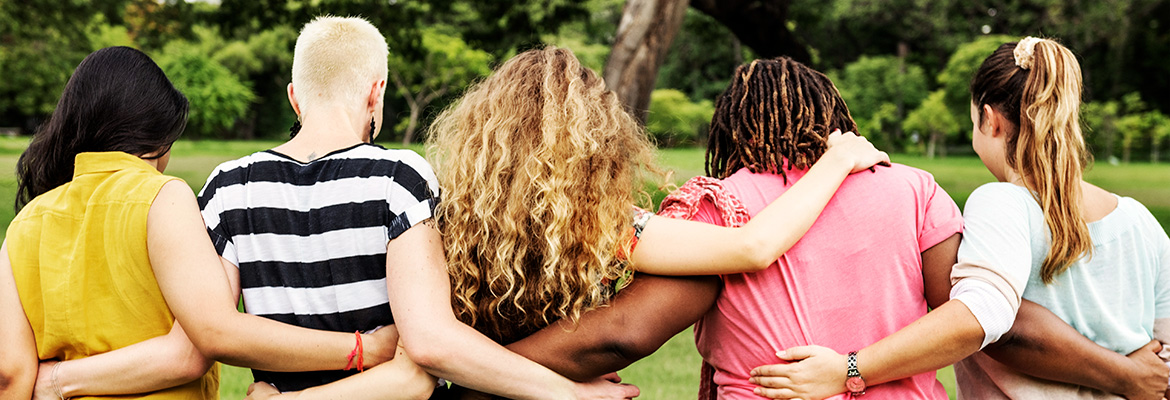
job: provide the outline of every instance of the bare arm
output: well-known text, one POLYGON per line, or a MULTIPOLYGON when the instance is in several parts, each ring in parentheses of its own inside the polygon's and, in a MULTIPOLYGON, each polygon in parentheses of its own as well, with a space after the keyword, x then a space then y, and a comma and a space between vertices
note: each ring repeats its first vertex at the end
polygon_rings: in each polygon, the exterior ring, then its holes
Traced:
POLYGON ((653 218, 647 225, 631 257, 635 269, 647 273, 665 275, 708 275, 758 271, 767 268, 797 242, 810 228, 845 178, 852 172, 860 171, 879 163, 889 163, 886 153, 878 151, 864 138, 849 134, 836 133, 830 136, 830 148, 810 169, 807 173, 786 192, 740 228, 728 228, 703 223, 665 218, 653 218))
MULTIPOLYGON (((192 344, 180 325, 176 322, 169 333, 113 351, 62 363, 57 369, 57 381, 65 398, 87 395, 115 395, 145 393, 177 386, 195 380, 207 372, 213 362, 204 357, 192 344)), ((50 383, 50 375, 57 361, 41 363, 37 386, 50 383)))
POLYGON ((0 344, 0 361, 0 398, 5 399, 31 399, 37 374, 38 359, 34 334, 20 301, 5 242, 0 248, 0 344))
POLYGON ((689 277, 667 277, 638 274, 629 286, 618 293, 610 305, 584 313, 576 327, 566 321, 560 321, 508 346, 513 351, 572 379, 579 381, 590 380, 611 372, 615 372, 652 353, 672 337, 697 321, 714 303, 720 289, 720 279, 711 276, 689 277))
MULTIPOLYGON (((322 331, 298 327, 238 312, 236 308, 236 294, 232 293, 224 270, 208 237, 193 194, 180 180, 165 184, 151 208, 147 223, 148 249, 155 274, 167 302, 178 321, 185 327, 192 342, 206 357, 234 365, 275 371, 341 370, 347 365, 346 355, 354 348, 354 334, 322 331)), ((381 340, 372 339, 365 349, 366 366, 371 366, 392 358, 394 349, 381 346, 381 340)))
POLYGON ((517 399, 627 398, 637 394, 636 388, 613 384, 579 385, 521 356, 509 351, 455 318, 451 306, 450 282, 445 267, 445 260, 438 232, 429 223, 420 223, 391 241, 387 247, 387 284, 391 305, 406 353, 427 372, 469 388, 517 399))
POLYGON ((1015 323, 1005 337, 984 349, 984 353, 1019 372, 1039 378, 1091 387, 1125 396, 1130 399, 1145 398, 1159 399, 1167 386, 1166 367, 1157 356, 1157 351, 1161 350, 1161 345, 1154 341, 1127 357, 1100 346, 1084 336, 1043 306, 1025 300, 1021 304, 1015 323))
POLYGON ((395 400, 428 399, 436 385, 436 379, 425 372, 409 359, 400 347, 398 352, 392 360, 360 373, 335 382, 297 392, 279 393, 276 389, 264 382, 253 383, 249 388, 248 399, 256 400, 265 399, 277 400, 354 399, 379 400, 395 400))

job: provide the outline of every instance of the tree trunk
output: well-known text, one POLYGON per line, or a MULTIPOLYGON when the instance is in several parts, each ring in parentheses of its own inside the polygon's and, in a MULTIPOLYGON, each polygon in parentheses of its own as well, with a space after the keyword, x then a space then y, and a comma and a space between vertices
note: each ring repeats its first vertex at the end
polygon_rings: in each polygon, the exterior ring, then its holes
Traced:
POLYGON ((1154 140, 1151 149, 1151 163, 1158 163, 1160 156, 1160 144, 1158 140, 1154 140))
POLYGON ((1130 147, 1132 147, 1128 144, 1123 144, 1122 155, 1122 162, 1126 164, 1130 163, 1130 155, 1131 151, 1130 147))
POLYGON ((627 0, 611 52, 605 66, 604 77, 607 86, 614 91, 635 117, 640 121, 644 121, 656 80, 659 68, 682 24, 687 6, 686 0, 627 0))
POLYGON ((935 158, 936 150, 937 152, 941 141, 942 134, 937 132, 932 132, 927 143, 926 155, 929 160, 935 158))
POLYGON ((410 115, 408 125, 405 131, 402 145, 406 146, 410 145, 414 137, 415 131, 417 128, 418 122, 421 112, 421 106, 413 102, 410 105, 410 115))
MULTIPOLYGON (((902 87, 906 73, 906 60, 909 50, 908 44, 904 41, 899 41, 897 45, 897 55, 899 66, 899 83, 896 87, 896 121, 903 121, 905 118, 905 103, 904 94, 902 87)), ((892 145, 896 148, 902 145, 903 131, 900 123, 895 123, 894 128, 892 145)))

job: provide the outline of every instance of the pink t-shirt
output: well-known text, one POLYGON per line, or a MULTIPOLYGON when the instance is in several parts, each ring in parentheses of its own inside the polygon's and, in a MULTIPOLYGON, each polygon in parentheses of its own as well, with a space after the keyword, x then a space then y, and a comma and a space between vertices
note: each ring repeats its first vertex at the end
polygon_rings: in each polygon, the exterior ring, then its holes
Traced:
MULTIPOLYGON (((771 267, 759 273, 724 275, 724 288, 714 307, 696 325, 695 333, 698 349, 705 361, 715 368, 714 381, 719 387, 719 399, 757 399, 747 378, 751 369, 760 365, 780 363, 775 351, 814 343, 843 353, 863 348, 907 325, 927 313, 922 274, 921 252, 962 230, 961 211, 928 172, 898 164, 890 167, 848 176, 808 233, 771 267)), ((753 216, 792 186, 806 171, 788 171, 789 185, 779 175, 758 174, 742 169, 721 183, 753 216)), ((871 387, 864 399, 947 399, 946 391, 932 372, 871 387)), ((703 201, 694 220, 722 225, 724 220, 711 202, 703 201)), ((851 397, 847 393, 834 399, 851 397)))

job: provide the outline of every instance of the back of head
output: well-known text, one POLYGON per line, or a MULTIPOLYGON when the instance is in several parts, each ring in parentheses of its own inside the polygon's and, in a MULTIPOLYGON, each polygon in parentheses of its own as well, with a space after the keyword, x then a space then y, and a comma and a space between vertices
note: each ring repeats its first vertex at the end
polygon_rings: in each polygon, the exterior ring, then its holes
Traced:
POLYGON ((326 104, 339 102, 347 106, 357 106, 366 98, 373 83, 387 78, 388 48, 385 39, 375 26, 360 17, 345 17, 323 16, 315 19, 304 26, 296 42, 292 70, 292 83, 301 110, 310 109, 326 104))
POLYGON ((1053 40, 1030 38, 1002 45, 984 61, 973 77, 971 84, 972 103, 978 109, 981 126, 985 117, 982 106, 989 105, 1011 123, 1006 132, 1006 163, 1018 173, 1027 187, 1033 192, 1045 215, 1045 219, 1051 234, 1051 248, 1042 265, 1041 274, 1045 282, 1049 282, 1084 254, 1091 251, 1092 246, 1083 212, 1081 184, 1083 169, 1091 161, 1082 136, 1079 119, 1082 85, 1079 63, 1071 51, 1053 40))
POLYGON ((453 283, 454 306, 459 317, 497 340, 515 339, 560 318, 575 320, 580 312, 599 305, 607 298, 603 281, 616 281, 629 268, 614 255, 631 220, 631 210, 641 171, 653 161, 653 148, 641 129, 595 72, 582 66, 570 50, 552 47, 520 53, 499 67, 493 74, 470 89, 461 99, 439 115, 430 129, 429 154, 437 170, 443 198, 437 211, 453 283))
POLYGON ((787 57, 768 60, 756 60, 737 68, 729 86, 718 99, 710 130, 706 163, 707 174, 713 177, 724 178, 745 167, 754 172, 765 172, 783 175, 787 168, 807 169, 822 156, 827 148, 827 137, 833 130, 856 131, 856 126, 843 99, 827 76, 787 57))
POLYGON ((187 118, 188 102, 184 95, 174 88, 161 69, 144 53, 130 47, 112 47, 99 50, 89 55, 80 63, 67 83, 56 107, 49 119, 38 130, 17 164, 18 191, 16 205, 17 210, 35 197, 72 180, 74 156, 82 152, 119 151, 135 155, 162 157, 184 130, 187 118))

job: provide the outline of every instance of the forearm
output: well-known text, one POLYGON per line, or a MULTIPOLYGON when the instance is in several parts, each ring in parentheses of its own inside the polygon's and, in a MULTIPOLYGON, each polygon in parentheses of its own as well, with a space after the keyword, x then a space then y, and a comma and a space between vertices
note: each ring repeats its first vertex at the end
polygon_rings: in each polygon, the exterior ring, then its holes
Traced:
POLYGON ((712 305, 720 290, 720 280, 715 277, 667 277, 637 274, 629 286, 619 292, 609 305, 584 313, 576 326, 566 321, 560 321, 506 347, 511 350, 573 380, 582 381, 590 380, 611 372, 615 372, 652 353, 672 337, 697 321, 712 305))
POLYGON ((464 387, 513 399, 574 399, 574 388, 570 380, 497 344, 470 327, 452 320, 453 324, 443 324, 432 329, 420 330, 422 340, 416 343, 412 340, 415 336, 403 334, 407 354, 425 370, 432 375, 446 379, 464 387))
POLYGON ((34 334, 20 300, 5 241, 0 247, 0 399, 27 399, 32 397, 38 371, 38 358, 34 334))
POLYGON ((1087 386, 1114 393, 1121 392, 1124 388, 1118 387, 1126 382, 1129 361, 1125 356, 1104 348, 1091 341, 1044 307, 1025 300, 1021 305, 1013 326, 1005 337, 985 349, 984 353, 1019 372, 1039 378, 1087 386), (1085 368, 1086 364, 1094 367, 1085 368))
MULTIPOLYGON (((286 372, 345 369, 349 362, 347 357, 356 346, 355 334, 310 329, 286 324, 260 317, 232 311, 215 322, 208 323, 205 331, 192 335, 192 339, 200 338, 195 343, 205 355, 217 361, 236 366, 280 372, 286 372)), ((385 351, 380 341, 371 339, 371 335, 363 335, 364 359, 366 368, 375 365, 389 358, 381 356, 385 351)))
POLYGON ((437 380, 423 371, 408 358, 401 353, 391 361, 379 365, 366 371, 326 385, 318 386, 298 392, 282 393, 278 398, 306 400, 356 398, 375 400, 398 400, 425 399, 429 397, 436 386, 437 380))
POLYGON ((952 300, 895 333, 858 351, 858 369, 869 386, 908 377, 921 373, 935 370, 954 363, 979 350, 984 334, 977 320, 962 302, 952 300))
POLYGON ((170 333, 112 351, 84 358, 64 362, 57 369, 57 381, 64 397, 134 394, 156 391, 187 383, 205 374, 213 364, 195 348, 179 325, 175 324, 170 333))
POLYGON ((839 158, 827 155, 816 164, 790 189, 740 228, 731 228, 696 222, 666 218, 652 218, 643 230, 641 238, 631 257, 634 268, 641 272, 664 275, 707 275, 752 272, 765 269, 795 244, 809 229, 850 171, 850 166, 839 158))

